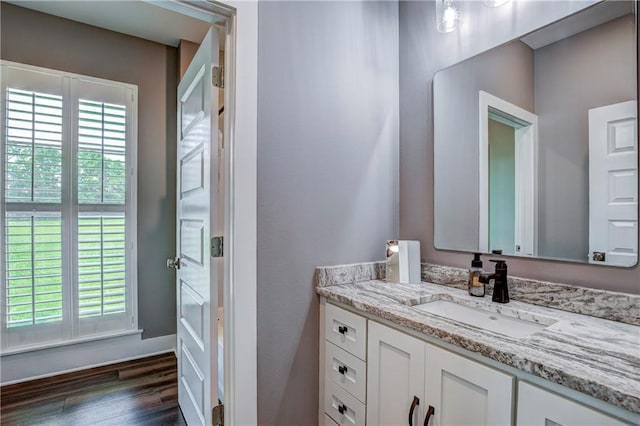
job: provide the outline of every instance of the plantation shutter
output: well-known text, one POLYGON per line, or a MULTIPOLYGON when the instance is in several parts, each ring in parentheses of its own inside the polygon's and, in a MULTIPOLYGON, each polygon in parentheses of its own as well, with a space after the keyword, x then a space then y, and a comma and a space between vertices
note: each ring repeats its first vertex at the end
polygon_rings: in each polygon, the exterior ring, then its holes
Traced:
POLYGON ((135 88, 118 83, 104 82, 69 74, 3 62, 0 70, 3 108, 1 134, 2 172, 0 220, 1 240, 0 249, 4 265, 1 275, 2 350, 69 340, 87 336, 125 330, 135 327, 135 204, 132 196, 135 130, 135 88))
POLYGON ((31 325, 62 320, 62 226, 60 213, 62 169, 62 96, 8 88, 6 103, 5 201, 13 206, 6 211, 5 234, 7 253, 6 265, 7 309, 6 319, 8 327, 31 325), (37 203, 47 203, 55 206, 57 212, 42 212, 37 210, 37 203), (17 204, 36 208, 31 211, 18 207, 17 204))
POLYGON ((4 265, 1 290, 2 298, 1 312, 4 320, 3 347, 26 345, 41 340, 61 340, 71 336, 65 326, 68 319, 65 313, 68 290, 64 288, 64 253, 62 207, 63 165, 63 124, 65 117, 63 98, 65 87, 63 77, 50 73, 18 70, 2 67, 2 150, 2 195, 3 207, 0 211, 0 218, 3 244, 0 251, 4 265))
POLYGON ((77 200, 78 204, 77 231, 78 250, 77 255, 78 303, 78 313, 81 334, 92 334, 126 327, 128 302, 126 244, 127 134, 129 128, 127 108, 129 94, 125 88, 118 89, 89 81, 78 81, 77 153, 77 200))

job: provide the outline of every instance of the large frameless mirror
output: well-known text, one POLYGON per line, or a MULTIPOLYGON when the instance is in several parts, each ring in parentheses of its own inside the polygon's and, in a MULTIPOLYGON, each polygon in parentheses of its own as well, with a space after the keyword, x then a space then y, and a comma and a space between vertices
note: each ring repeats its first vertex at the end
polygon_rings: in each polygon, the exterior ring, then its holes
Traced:
POLYGON ((638 259, 638 166, 636 10, 634 1, 607 1, 592 6, 552 24, 440 71, 434 77, 434 145, 435 213, 434 240, 436 248, 593 263, 601 265, 628 267, 635 265, 638 259))

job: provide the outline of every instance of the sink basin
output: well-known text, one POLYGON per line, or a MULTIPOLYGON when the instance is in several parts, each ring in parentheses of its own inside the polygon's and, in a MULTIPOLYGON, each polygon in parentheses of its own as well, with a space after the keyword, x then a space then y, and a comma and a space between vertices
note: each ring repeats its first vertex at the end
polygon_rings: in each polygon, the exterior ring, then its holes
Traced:
POLYGON ((414 309, 434 315, 450 319, 466 324, 514 338, 524 338, 544 329, 557 321, 552 318, 508 307, 494 306, 487 304, 476 304, 476 306, 467 306, 472 303, 464 304, 453 301, 440 299, 413 306, 414 309))

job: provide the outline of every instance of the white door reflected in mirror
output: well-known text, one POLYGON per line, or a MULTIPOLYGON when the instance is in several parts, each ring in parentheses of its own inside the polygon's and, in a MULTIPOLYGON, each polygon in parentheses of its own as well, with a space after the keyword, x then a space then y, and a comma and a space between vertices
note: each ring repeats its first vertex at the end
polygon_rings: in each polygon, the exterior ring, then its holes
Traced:
POLYGON ((589 116, 589 262, 614 266, 632 266, 637 263, 638 251, 638 176, 637 111, 636 100, 590 109, 589 116))

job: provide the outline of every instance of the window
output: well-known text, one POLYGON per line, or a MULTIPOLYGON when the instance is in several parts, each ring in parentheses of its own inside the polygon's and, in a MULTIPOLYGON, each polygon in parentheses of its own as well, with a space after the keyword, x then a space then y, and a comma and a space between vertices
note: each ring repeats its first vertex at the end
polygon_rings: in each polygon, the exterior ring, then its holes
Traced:
POLYGON ((60 342, 136 328, 135 199, 135 164, 137 87, 130 85, 2 61, 1 74, 2 108, 0 150, 2 157, 0 164, 0 223, 2 268, 1 275, 2 350, 60 342))

